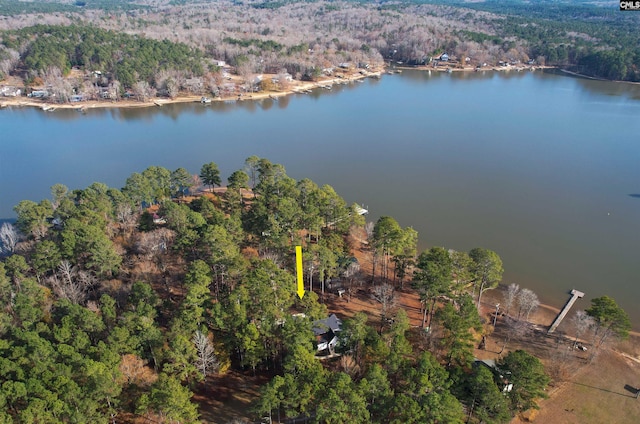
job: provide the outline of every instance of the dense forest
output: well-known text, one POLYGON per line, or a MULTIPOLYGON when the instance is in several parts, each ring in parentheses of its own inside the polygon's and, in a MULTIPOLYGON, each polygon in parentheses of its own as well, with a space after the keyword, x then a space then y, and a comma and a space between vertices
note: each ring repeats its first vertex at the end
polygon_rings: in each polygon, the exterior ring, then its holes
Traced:
POLYGON ((176 70, 199 76, 203 74, 202 56, 200 52, 180 43, 173 43, 166 40, 160 41, 90 27, 64 26, 48 26, 39 25, 18 31, 7 38, 4 44, 9 48, 19 49, 20 46, 29 45, 22 56, 22 60, 26 68, 41 74, 52 68, 59 68, 64 74, 68 74, 72 67, 78 67, 89 70, 101 70, 112 75, 126 87, 131 87, 139 80, 151 82, 157 73, 164 70, 176 70))
POLYGON ((0 0, 0 15, 12 16, 29 13, 77 12, 82 9, 90 9, 110 11, 133 10, 145 9, 147 6, 142 2, 136 2, 112 0, 80 0, 58 1, 45 0, 37 1, 5 0, 0 0))
MULTIPOLYGON (((194 176, 182 167, 172 171, 155 165, 129 177, 121 190, 97 182, 84 189, 70 190, 60 183, 51 186, 51 198, 36 202, 26 199, 15 206, 17 222, 0 226, 0 422, 131 422, 140 415, 158 422, 198 423, 198 405, 192 401, 193 390, 208 384, 207 379, 233 370, 270 376, 248 417, 268 417, 271 423, 297 417, 315 423, 507 422, 514 414, 536 406, 550 380, 540 360, 523 350, 507 351, 494 367, 474 366, 473 348, 491 327, 477 312, 483 293, 499 284, 503 271, 501 258, 492 250, 477 248, 466 253, 435 247, 417 255, 417 233, 410 227, 402 228, 391 216, 366 224, 357 205, 349 207, 331 187, 289 177, 282 166, 254 156, 228 177, 225 189, 217 164, 209 162, 194 176), (360 313, 344 321, 339 343, 329 350, 336 360, 318 361, 314 326, 328 315, 329 283, 339 281, 349 299, 355 290, 369 293, 380 307, 376 318, 360 313), (418 293, 423 305, 422 326, 410 326, 406 311, 395 303, 396 295, 406 290, 418 293), (302 245, 305 282, 317 287, 300 297, 296 294, 293 248, 302 245), (363 272, 354 252, 362 251, 374 266, 372 272, 363 272)), ((610 297, 597 298, 583 316, 596 348, 615 335, 624 336, 629 330, 629 319, 610 297)), ((539 304, 534 293, 511 284, 505 301, 512 306, 509 320, 513 333, 522 332, 529 313, 539 304)))
POLYGON ((117 87, 118 97, 138 84, 142 99, 161 92, 171 96, 179 91, 218 95, 224 83, 218 63, 224 62, 232 67, 233 72, 248 82, 263 74, 288 74, 297 80, 313 79, 341 65, 381 67, 385 62, 399 62, 410 65, 425 65, 447 52, 452 66, 494 66, 500 63, 552 65, 601 78, 639 82, 640 40, 637 29, 640 16, 587 2, 443 2, 439 0, 390 2, 258 1, 235 2, 181 1, 148 1, 141 4, 120 1, 98 2, 28 2, 1 0, 0 6, 0 49, 0 78, 12 75, 21 77, 29 84, 58 87, 58 92, 84 94, 86 98, 96 97, 96 88, 80 83, 62 90, 60 79, 74 66, 86 72, 101 71, 104 79, 96 82, 102 87, 117 87))
POLYGON ((640 81, 640 35, 637 30, 640 20, 637 14, 621 12, 615 2, 603 6, 589 1, 542 1, 533 3, 517 1, 489 1, 473 3, 461 2, 446 2, 446 4, 507 15, 509 18, 499 24, 499 32, 506 37, 515 37, 528 43, 532 57, 543 56, 548 64, 567 67, 580 73, 613 80, 640 81))

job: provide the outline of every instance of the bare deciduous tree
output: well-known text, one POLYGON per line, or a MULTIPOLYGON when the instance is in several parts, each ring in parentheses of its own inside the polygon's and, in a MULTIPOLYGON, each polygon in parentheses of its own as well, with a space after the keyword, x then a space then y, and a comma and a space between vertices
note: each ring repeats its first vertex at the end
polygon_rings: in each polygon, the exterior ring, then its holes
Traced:
POLYGON ((179 85, 177 81, 173 78, 167 78, 166 83, 165 87, 166 87, 167 94, 170 98, 174 98, 178 96, 179 92, 179 85))
POLYGON ((79 84, 80 86, 80 92, 83 96, 85 100, 98 100, 100 95, 100 91, 95 83, 91 81, 84 81, 79 84))
POLYGON ((148 82, 144 81, 139 81, 134 84, 133 88, 133 92, 137 99, 140 101, 146 102, 149 98, 154 96, 156 92, 154 88, 150 86, 148 82))
POLYGON ((211 372, 217 370, 219 365, 212 342, 208 337, 208 336, 200 331, 196 331, 192 340, 197 350, 197 357, 195 365, 202 375, 203 379, 211 372))
POLYGON ((204 89, 205 87, 203 79, 199 77, 191 77, 193 78, 186 79, 184 84, 184 88, 189 92, 195 94, 200 94, 204 93, 204 89))
POLYGON ((555 381, 562 381, 568 378, 571 374, 572 368, 575 367, 575 359, 570 350, 565 347, 567 346, 559 342, 555 348, 549 354, 549 360, 547 368, 549 373, 555 381))
POLYGON ((20 53, 14 50, 10 49, 4 49, 4 60, 0 60, 0 75, 9 75, 14 69, 19 62, 20 57, 20 53))
POLYGON ((222 84, 222 81, 218 74, 215 75, 210 77, 206 80, 206 88, 214 97, 218 97, 220 94, 220 90, 219 86, 222 84))
POLYGON ((510 309, 514 304, 516 300, 520 288, 518 284, 513 283, 508 286, 507 291, 503 296, 503 300, 504 304, 505 314, 508 315, 510 311, 510 309))
POLYGON ((367 239, 370 240, 373 238, 373 233, 375 225, 373 221, 372 223, 371 221, 366 223, 365 228, 367 239))
POLYGON ((271 261, 278 266, 281 267, 283 263, 283 259, 281 254, 278 252, 274 250, 268 249, 266 249, 263 251, 259 253, 261 259, 269 260, 271 261))
POLYGON ((518 321, 525 314, 525 320, 528 320, 530 313, 538 307, 540 303, 536 294, 532 291, 528 289, 521 289, 517 297, 518 307, 519 305, 518 314, 518 321))
POLYGON ((92 288, 96 282, 95 277, 85 271, 79 270, 72 266, 69 261, 63 260, 58 267, 58 274, 49 279, 50 284, 55 294, 60 298, 67 299, 76 304, 80 304, 85 300, 88 290, 92 288))
POLYGON ((65 103, 69 101, 73 93, 73 88, 70 81, 64 77, 61 70, 57 67, 52 66, 45 71, 43 77, 45 85, 48 89, 50 97, 59 103, 65 103))
POLYGON ((0 255, 9 254, 13 253, 17 244, 19 240, 19 235, 14 225, 7 222, 4 222, 0 228, 0 255))
POLYGON ((133 209, 129 203, 124 202, 117 204, 116 211, 116 215, 117 219, 120 224, 122 231, 128 233, 129 230, 133 228, 136 222, 136 217, 133 212, 133 209))
POLYGON ((121 357, 119 369, 125 379, 127 384, 134 384, 140 387, 147 387, 154 383, 157 379, 157 375, 151 368, 147 366, 147 361, 140 358, 133 354, 126 354, 121 357))
POLYGON ((138 254, 143 255, 150 259, 159 254, 165 253, 176 235, 174 231, 164 228, 160 228, 153 231, 140 233, 135 244, 135 249, 138 254))
POLYGON ((378 286, 377 286, 372 289, 372 297, 381 304, 381 326, 384 325, 385 320, 391 313, 391 311, 396 304, 397 298, 395 290, 393 286, 389 284, 383 284, 378 286))
POLYGON ((504 322, 505 326, 505 337, 503 341, 503 345, 501 350, 498 354, 502 354, 507 347, 511 340, 516 339, 520 339, 524 337, 529 331, 528 325, 526 321, 518 320, 512 318, 507 316, 504 322))
POLYGON ((119 81, 114 79, 109 86, 108 91, 108 97, 113 100, 117 100, 116 101, 120 98, 121 84, 119 81))
POLYGON ((353 261, 348 265, 342 276, 348 280, 347 288, 348 298, 349 303, 351 300, 351 298, 354 291, 353 284, 355 278, 360 271, 361 268, 359 263, 357 261, 353 261))
POLYGON ((201 177, 197 174, 193 174, 191 177, 191 185, 189 189, 190 194, 194 195, 200 191, 201 191, 203 187, 203 183, 201 177))
POLYGON ((353 357, 354 356, 348 355, 343 355, 340 359, 340 365, 342 369, 345 373, 350 375, 352 378, 358 375, 360 368, 353 357))
POLYGON ((571 320, 571 322, 575 328, 575 337, 573 346, 574 348, 578 345, 578 340, 591 328, 592 328, 595 323, 594 319, 590 316, 583 310, 577 310, 571 320))

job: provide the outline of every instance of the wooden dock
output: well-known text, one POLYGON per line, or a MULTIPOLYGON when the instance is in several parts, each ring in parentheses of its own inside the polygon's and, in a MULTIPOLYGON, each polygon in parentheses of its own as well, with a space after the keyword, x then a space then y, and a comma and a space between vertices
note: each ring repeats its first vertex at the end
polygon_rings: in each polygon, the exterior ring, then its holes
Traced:
POLYGON ((573 305, 577 299, 584 297, 584 293, 574 289, 570 293, 572 296, 565 305, 552 324, 548 330, 547 335, 553 333, 562 321, 573 305))

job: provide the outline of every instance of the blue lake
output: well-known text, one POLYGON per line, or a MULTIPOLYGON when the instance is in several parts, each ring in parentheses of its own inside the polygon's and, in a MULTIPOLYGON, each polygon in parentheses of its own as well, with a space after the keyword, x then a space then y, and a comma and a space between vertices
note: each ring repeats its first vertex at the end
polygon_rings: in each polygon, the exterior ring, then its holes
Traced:
MULTIPOLYGON (((60 110, 46 113, 32 108, 6 108, 0 111, 0 218, 14 218, 12 207, 22 199, 40 200, 50 196, 48 187, 59 182, 76 189, 98 181, 121 188, 127 176, 154 164, 170 168, 184 167, 196 174, 204 162, 216 161, 225 177, 242 166, 245 158, 254 154, 284 165, 289 175, 297 179, 308 177, 320 184, 331 184, 347 201, 363 203, 371 210, 370 220, 386 214, 419 231, 421 248, 437 245, 460 250, 483 247, 495 250, 504 261, 506 283, 516 282, 535 291, 544 302, 561 307, 572 287, 585 292, 588 298, 609 294, 632 315, 635 329, 640 327, 640 257, 640 86, 588 80, 540 72, 441 74, 405 71, 401 74, 283 99, 204 106, 199 104, 169 105, 161 108, 92 110, 85 114, 60 110)), ((577 308, 588 308, 588 300, 579 301, 577 308)))

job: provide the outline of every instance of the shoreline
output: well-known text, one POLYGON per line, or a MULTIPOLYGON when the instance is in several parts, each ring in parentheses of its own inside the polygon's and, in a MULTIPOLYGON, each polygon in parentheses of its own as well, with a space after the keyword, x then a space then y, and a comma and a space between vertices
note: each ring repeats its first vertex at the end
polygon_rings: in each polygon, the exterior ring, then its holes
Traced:
MULTIPOLYGON (((480 69, 476 71, 475 67, 453 68, 443 66, 434 68, 428 65, 421 66, 396 66, 392 68, 386 67, 369 71, 362 70, 354 73, 343 73, 338 76, 326 77, 317 81, 298 81, 292 82, 291 87, 282 91, 263 91, 256 93, 246 93, 227 96, 210 98, 212 103, 217 102, 261 100, 269 98, 274 99, 295 94, 304 94, 311 90, 321 88, 330 89, 333 84, 347 84, 368 78, 379 78, 385 73, 393 74, 395 70, 409 70, 447 72, 474 72, 485 71, 508 72, 513 70, 517 72, 528 70, 532 71, 557 68, 550 66, 535 66, 517 67, 513 66, 501 67, 489 67, 480 69)), ((74 110, 82 112, 92 109, 130 108, 138 108, 161 107, 165 105, 187 103, 200 103, 203 96, 199 95, 182 95, 174 98, 154 97, 144 102, 136 100, 95 100, 70 103, 52 103, 44 100, 30 99, 23 97, 8 97, 0 98, 0 110, 9 107, 33 107, 52 112, 57 109, 74 110)))
MULTIPOLYGON (((528 321, 541 326, 550 327, 553 322, 562 309, 548 304, 540 303, 528 321)), ((501 283, 496 289, 487 290, 483 295, 482 304, 483 309, 489 314, 494 311, 494 305, 503 301, 503 294, 508 287, 501 283)), ((569 312, 560 325, 557 331, 561 333, 569 327, 572 313, 580 309, 586 309, 588 306, 580 308, 574 305, 569 312)), ((637 337, 640 344, 640 331, 633 328, 629 332, 629 340, 637 337)))
MULTIPOLYGON (((138 108, 161 107, 165 105, 185 103, 201 103, 202 95, 184 95, 173 98, 153 97, 145 102, 134 100, 95 100, 70 103, 53 103, 43 100, 31 99, 23 97, 6 97, 0 98, 0 109, 11 107, 32 107, 39 108, 45 111, 53 111, 60 109, 83 111, 94 109, 129 108, 138 108)), ((262 100, 268 98, 275 99, 294 94, 302 94, 314 89, 323 88, 328 89, 332 86, 352 83, 358 80, 369 78, 379 78, 386 71, 382 70, 364 71, 351 74, 343 74, 339 76, 327 77, 317 81, 294 81, 289 89, 281 91, 263 91, 256 93, 244 93, 239 95, 235 94, 230 96, 210 98, 212 103, 217 102, 262 100)))
POLYGON ((408 70, 433 71, 438 72, 483 72, 487 71, 500 72, 504 72, 517 71, 515 72, 544 70, 551 69, 560 69, 555 66, 529 65, 516 66, 512 65, 506 66, 490 66, 479 68, 472 66, 466 66, 461 68, 457 67, 442 66, 434 67, 430 65, 407 66, 397 65, 393 69, 408 70))
POLYGON ((614 80, 610 80, 603 78, 595 77, 567 70, 568 69, 557 68, 560 72, 573 76, 592 80, 596 81, 609 82, 621 83, 628 84, 639 85, 640 83, 640 82, 628 81, 614 80))
MULTIPOLYGON (((555 69, 564 74, 596 81, 640 84, 640 82, 636 82, 609 80, 576 73, 556 66, 527 65, 519 66, 494 66, 483 68, 477 68, 472 66, 458 67, 422 65, 413 66, 391 65, 393 66, 369 71, 362 70, 358 72, 329 77, 316 81, 296 81, 291 83, 292 87, 282 91, 263 91, 255 93, 244 93, 221 97, 210 98, 211 103, 218 102, 263 100, 268 98, 274 99, 295 94, 306 94, 311 90, 321 88, 330 89, 335 84, 347 84, 368 78, 379 78, 384 74, 392 74, 399 73, 404 70, 431 71, 442 73, 455 72, 522 72, 526 71, 533 72, 543 70, 555 69)), ((23 97, 0 97, 0 110, 9 107, 32 107, 39 108, 45 111, 53 111, 57 109, 76 110, 82 112, 92 109, 135 108, 161 107, 165 105, 187 103, 201 103, 202 95, 182 95, 174 98, 154 97, 144 102, 136 100, 95 100, 71 103, 52 103, 44 100, 30 99, 23 97)))

